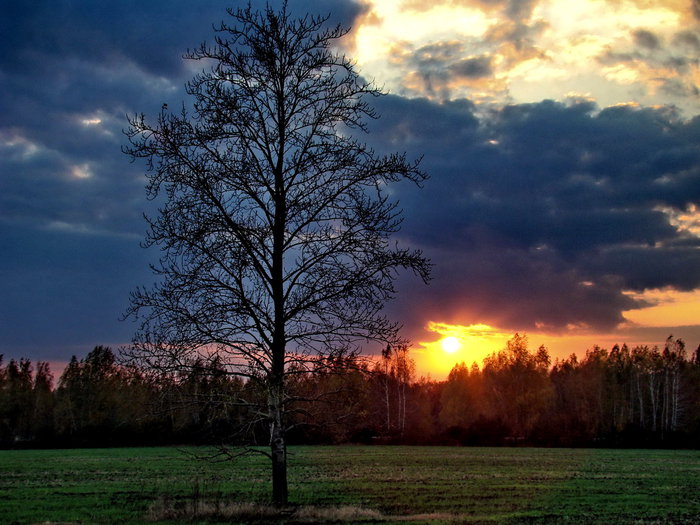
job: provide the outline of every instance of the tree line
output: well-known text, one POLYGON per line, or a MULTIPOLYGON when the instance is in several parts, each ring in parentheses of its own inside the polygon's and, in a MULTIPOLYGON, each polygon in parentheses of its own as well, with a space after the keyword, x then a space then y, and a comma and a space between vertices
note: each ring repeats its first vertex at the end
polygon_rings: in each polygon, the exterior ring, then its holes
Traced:
MULTIPOLYGON (((689 355, 682 340, 669 337, 662 347, 615 345, 609 350, 595 346, 581 358, 574 356, 553 363, 544 345, 531 352, 525 335, 516 334, 502 350, 487 357, 481 365, 457 364, 443 382, 415 377, 415 367, 406 346, 389 347, 374 361, 355 356, 320 358, 315 366, 289 374, 289 443, 309 444, 334 443, 579 446, 671 446, 696 447, 700 436, 700 347, 689 355)), ((257 408, 267 395, 262 383, 233 376, 218 360, 203 360, 185 369, 162 373, 121 364, 110 347, 96 346, 83 360, 73 357, 56 382, 46 362, 23 359, 0 363, 0 445, 6 448, 22 446, 115 446, 172 444, 266 445, 269 438, 265 417, 257 408)))

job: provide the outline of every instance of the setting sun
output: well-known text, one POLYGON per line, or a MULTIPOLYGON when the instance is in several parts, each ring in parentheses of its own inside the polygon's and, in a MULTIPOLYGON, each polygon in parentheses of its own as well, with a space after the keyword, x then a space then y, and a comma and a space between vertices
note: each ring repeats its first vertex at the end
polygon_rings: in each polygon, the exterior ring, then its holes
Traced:
POLYGON ((469 365, 475 362, 479 365, 487 355, 504 347, 511 334, 485 324, 459 325, 431 321, 426 326, 426 330, 439 335, 433 340, 421 341, 411 352, 419 375, 426 375, 439 380, 446 378, 450 371, 456 364, 464 362, 469 365))
POLYGON ((460 341, 455 337, 451 336, 445 338, 441 341, 442 347, 445 352, 452 353, 456 352, 460 347, 460 341))

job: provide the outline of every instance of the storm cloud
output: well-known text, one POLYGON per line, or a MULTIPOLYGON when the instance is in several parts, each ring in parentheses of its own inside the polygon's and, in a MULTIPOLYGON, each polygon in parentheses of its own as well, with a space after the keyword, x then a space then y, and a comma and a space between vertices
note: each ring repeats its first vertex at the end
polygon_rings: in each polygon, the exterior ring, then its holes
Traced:
POLYGON ((484 322, 526 330, 546 328, 560 330, 575 326, 609 330, 623 321, 622 311, 644 305, 633 301, 624 291, 669 287, 686 291, 700 286, 700 239, 672 222, 672 215, 693 208, 700 199, 700 118, 683 120, 671 109, 624 106, 600 109, 589 101, 552 102, 506 106, 479 117, 468 100, 441 104, 393 97, 380 102, 384 117, 375 126, 374 139, 390 147, 423 152, 425 168, 433 175, 424 190, 402 194, 402 206, 408 211, 403 235, 438 261, 435 281, 428 290, 407 286, 402 304, 423 306, 400 310, 403 316, 413 312, 460 324, 484 322))

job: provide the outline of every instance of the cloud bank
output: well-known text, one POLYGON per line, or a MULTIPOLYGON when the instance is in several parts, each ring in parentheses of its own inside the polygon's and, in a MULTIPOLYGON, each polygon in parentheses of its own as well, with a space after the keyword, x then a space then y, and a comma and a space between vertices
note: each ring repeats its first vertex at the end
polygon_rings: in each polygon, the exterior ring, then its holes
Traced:
POLYGON ((524 330, 587 327, 605 331, 623 322, 622 311, 644 305, 623 291, 671 287, 682 291, 700 287, 700 240, 696 233, 672 218, 685 213, 686 224, 694 216, 700 193, 700 117, 684 120, 668 108, 645 108, 629 105, 601 109, 589 101, 552 102, 506 106, 479 117, 473 104, 466 100, 441 103, 392 97, 382 100, 383 119, 375 124, 374 136, 385 148, 424 152, 425 166, 432 175, 424 190, 406 192, 401 198, 408 217, 403 231, 408 240, 423 247, 437 262, 435 282, 426 291, 407 286, 404 315, 424 316, 429 311, 432 319, 464 324, 483 322, 524 330))

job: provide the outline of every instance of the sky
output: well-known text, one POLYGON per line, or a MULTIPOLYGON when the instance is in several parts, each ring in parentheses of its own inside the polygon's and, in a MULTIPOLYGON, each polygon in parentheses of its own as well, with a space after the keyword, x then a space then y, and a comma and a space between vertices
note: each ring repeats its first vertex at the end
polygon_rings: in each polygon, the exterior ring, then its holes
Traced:
MULTIPOLYGON (((410 159, 419 157, 430 178, 421 190, 407 183, 390 189, 405 213, 399 241, 422 251, 434 262, 433 281, 426 287, 409 275, 399 277, 397 298, 387 306, 387 314, 402 323, 420 373, 442 378, 457 361, 480 361, 487 353, 500 349, 515 332, 526 333, 533 349, 544 343, 555 358, 584 353, 595 344, 662 344, 669 334, 683 338, 691 350, 700 344, 700 0, 289 0, 292 12, 329 14, 331 21, 352 28, 338 48, 356 61, 357 71, 388 93, 372 103, 382 118, 369 123, 369 134, 360 137, 380 153, 405 152, 410 159), (442 341, 449 336, 457 340, 445 350, 442 341)), ((136 324, 120 320, 133 288, 154 282, 148 266, 159 254, 139 246, 147 230, 143 214, 155 211, 145 192, 145 166, 121 153, 127 114, 142 113, 153 118, 164 102, 173 108, 188 101, 182 86, 202 66, 182 59, 183 52, 213 38, 212 25, 226 18, 225 8, 242 5, 232 0, 171 0, 100 2, 94 0, 0 1, 0 335, 0 355, 61 363, 100 344, 118 347, 129 343, 136 324)))

